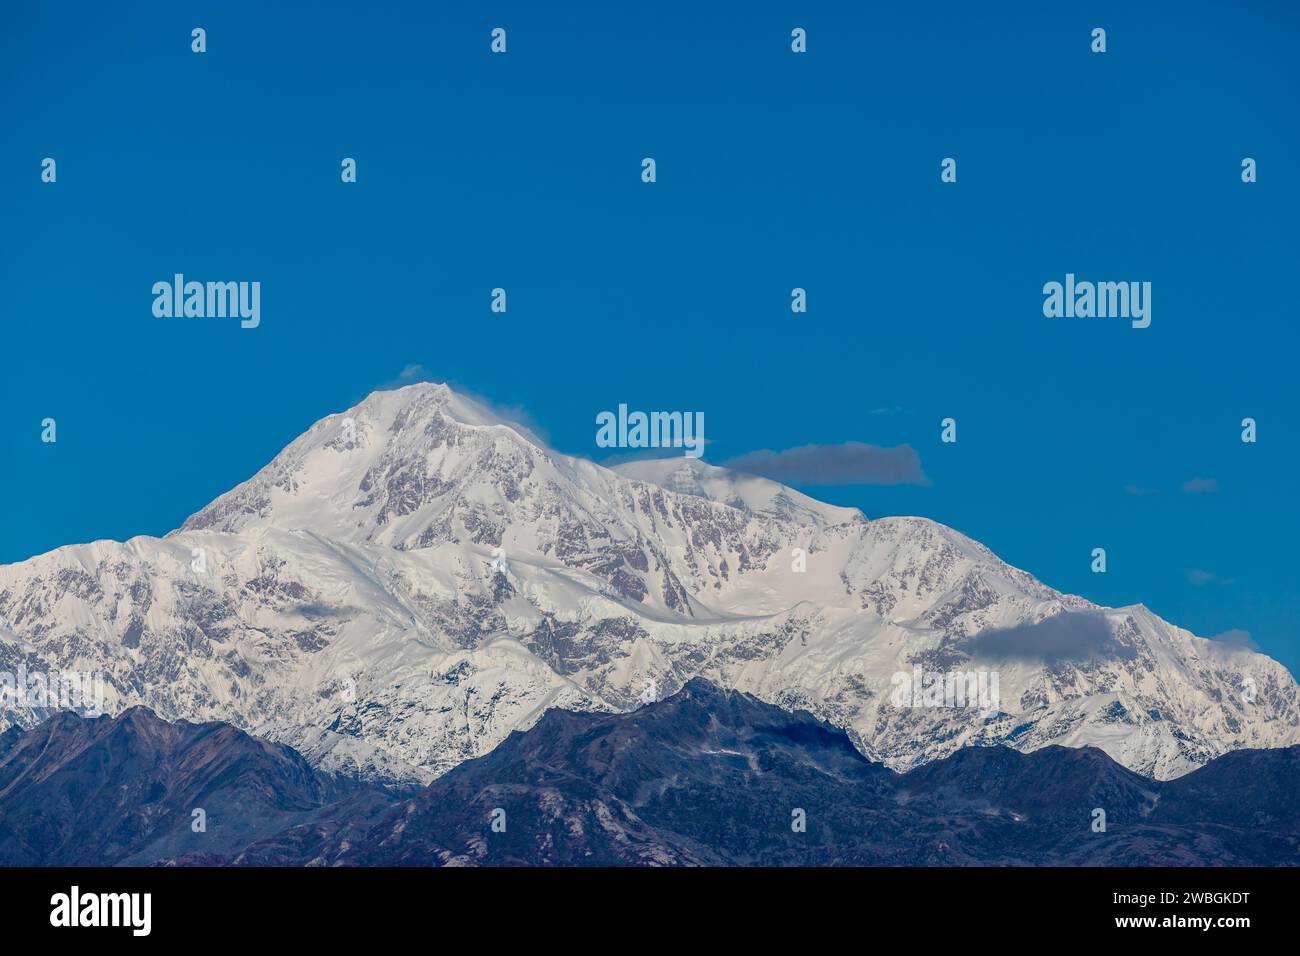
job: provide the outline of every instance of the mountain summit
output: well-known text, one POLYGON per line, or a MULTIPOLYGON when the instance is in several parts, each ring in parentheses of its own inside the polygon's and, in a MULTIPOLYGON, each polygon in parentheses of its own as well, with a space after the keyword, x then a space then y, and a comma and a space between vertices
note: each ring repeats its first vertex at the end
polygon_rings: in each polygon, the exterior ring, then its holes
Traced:
MULTIPOLYGON (((110 712, 143 703, 168 720, 223 720, 294 747, 319 767, 401 782, 426 781, 533 724, 548 708, 622 712, 665 697, 696 676, 843 728, 864 754, 901 771, 971 744, 1004 744, 1026 752, 1054 744, 1097 747, 1128 768, 1157 779, 1178 776, 1229 750, 1300 744, 1300 697, 1291 674, 1266 656, 1200 639, 1138 606, 1111 609, 1056 592, 956 531, 920 517, 868 519, 856 510, 826 505, 777 483, 680 457, 605 467, 549 450, 524 430, 442 385, 423 384, 372 394, 352 409, 320 420, 260 471, 165 537, 70 546, 0 569, 0 669, 101 671, 110 712), (986 677, 982 699, 959 704, 925 691, 934 677, 986 677)), ((31 727, 47 712, 21 704, 5 716, 31 727)))

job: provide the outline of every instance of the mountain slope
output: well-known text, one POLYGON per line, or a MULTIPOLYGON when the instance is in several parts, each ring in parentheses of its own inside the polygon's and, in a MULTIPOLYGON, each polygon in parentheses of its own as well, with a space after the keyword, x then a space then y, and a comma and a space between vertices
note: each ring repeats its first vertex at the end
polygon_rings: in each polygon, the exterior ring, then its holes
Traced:
POLYGON ((466 761, 417 793, 402 797, 314 772, 293 750, 251 737, 225 724, 168 723, 137 707, 113 719, 60 714, 15 737, 0 764, 0 865, 527 865, 1294 865, 1300 862, 1300 818, 1294 808, 1300 785, 1300 747, 1228 754, 1175 781, 1153 781, 1124 769, 1094 748, 1047 747, 1026 755, 1004 747, 966 748, 901 776, 861 755, 845 734, 803 712, 790 712, 696 678, 666 700, 620 715, 551 709, 527 732, 513 733, 489 755, 466 761), (206 829, 196 833, 191 825, 196 807, 206 811, 206 829), (1100 810, 1105 814, 1105 831, 1093 828, 1100 810))
POLYGON ((138 706, 115 718, 86 719, 64 711, 14 741, 0 760, 0 860, 6 865, 90 865, 143 864, 189 852, 220 856, 234 853, 251 842, 307 820, 327 805, 350 799, 358 809, 372 805, 378 795, 354 784, 317 773, 291 749, 253 738, 226 724, 167 723, 138 706))
MULTIPOLYGON (((683 458, 606 468, 547 450, 520 428, 440 385, 419 385, 371 395, 352 410, 320 420, 252 478, 200 511, 167 537, 76 545, 0 568, 0 670, 92 670, 104 674, 108 711, 144 703, 167 719, 224 720, 293 746, 322 768, 398 783, 422 782, 492 748, 554 707, 613 712, 671 693, 695 675, 816 716, 846 730, 863 753, 901 770, 973 745, 1098 747, 1132 770, 1159 778, 1175 777, 1226 751, 1300 743, 1300 695, 1289 673, 1269 657, 1199 639, 1138 606, 1111 610, 1054 591, 957 532, 922 518, 868 519, 855 510, 828 506, 778 484, 683 458), (929 707, 893 700, 894 680, 914 671, 997 675, 999 698, 978 707, 929 707)), ((30 727, 50 711, 20 704, 6 716, 30 727)))
MULTIPOLYGON (((1158 864, 1293 865, 1300 860, 1300 818, 1292 814, 1261 828, 1255 788, 1216 769, 1242 754, 1227 755, 1180 780, 1162 783, 1132 774, 1095 749, 1050 747, 1026 755, 1004 748, 969 748, 900 776, 861 757, 846 736, 803 713, 790 713, 695 678, 670 699, 627 714, 607 715, 549 711, 529 732, 513 734, 490 755, 465 763, 367 825, 304 825, 257 843, 230 862, 238 864, 391 865, 1139 865, 1158 864), (1093 829, 1098 809, 1105 812, 1105 832, 1093 829)), ((1300 779, 1300 748, 1250 753, 1271 779, 1295 791, 1300 779)))

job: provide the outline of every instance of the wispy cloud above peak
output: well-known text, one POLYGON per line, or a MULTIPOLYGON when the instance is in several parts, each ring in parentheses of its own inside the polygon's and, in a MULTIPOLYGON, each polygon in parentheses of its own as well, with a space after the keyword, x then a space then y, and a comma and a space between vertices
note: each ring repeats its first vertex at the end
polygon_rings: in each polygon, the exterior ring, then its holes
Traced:
POLYGON ((1259 648, 1249 631, 1237 628, 1233 628, 1209 638, 1220 644, 1243 648, 1258 652, 1259 648))

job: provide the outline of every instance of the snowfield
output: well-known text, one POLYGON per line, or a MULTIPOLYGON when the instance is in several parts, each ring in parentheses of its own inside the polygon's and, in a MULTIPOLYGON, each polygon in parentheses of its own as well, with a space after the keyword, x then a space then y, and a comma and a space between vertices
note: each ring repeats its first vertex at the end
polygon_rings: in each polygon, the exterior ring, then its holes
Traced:
MULTIPOLYGON (((374 393, 353 409, 320 420, 262 470, 164 536, 70 546, 0 569, 0 669, 102 671, 110 713, 143 703, 166 719, 219 719, 294 746, 319 767, 388 781, 425 782, 533 724, 547 708, 623 711, 639 706, 648 686, 662 699, 696 675, 789 709, 800 708, 847 730, 864 753, 900 771, 970 745, 1005 744, 1027 752, 1051 744, 1096 746, 1134 771, 1162 779, 1178 776, 1229 750, 1300 744, 1300 700, 1290 672, 1265 655, 1201 639, 1137 606, 1111 609, 1056 592, 952 529, 914 516, 869 520, 858 511, 824 504, 776 483, 681 457, 606 468, 547 450, 525 431, 439 384, 374 393), (929 672, 995 671, 1001 695, 998 709, 899 706, 891 702, 893 676, 918 666, 929 672)), ((5 711, 3 724, 33 725, 46 713, 22 707, 5 711)))

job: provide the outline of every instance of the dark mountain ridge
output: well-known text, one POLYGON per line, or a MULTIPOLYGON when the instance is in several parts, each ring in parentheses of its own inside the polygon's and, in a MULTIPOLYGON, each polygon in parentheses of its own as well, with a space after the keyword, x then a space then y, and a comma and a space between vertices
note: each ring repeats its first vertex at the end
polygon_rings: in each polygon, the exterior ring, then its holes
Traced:
POLYGON ((289 748, 260 741, 223 724, 167 724, 141 708, 94 721, 62 713, 0 749, 0 862, 8 864, 347 865, 1296 865, 1300 859, 1300 748, 1232 752, 1177 780, 1157 782, 1123 768, 1097 749, 1049 747, 1026 754, 1001 747, 967 748, 901 775, 863 757, 843 733, 802 712, 792 713, 695 678, 670 698, 623 715, 548 710, 529 731, 513 733, 489 755, 468 761, 412 796, 402 798, 320 774, 289 748), (192 832, 191 812, 202 805, 207 811, 207 832, 192 832))
POLYGON ((301 822, 322 809, 356 800, 358 809, 379 795, 356 783, 317 772, 293 749, 254 738, 225 723, 165 722, 143 707, 132 708, 115 717, 85 718, 63 711, 13 740, 0 753, 0 861, 9 865, 93 865, 144 864, 199 848, 216 855, 232 854, 251 842, 301 822))

